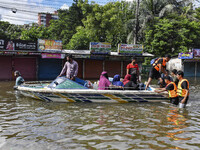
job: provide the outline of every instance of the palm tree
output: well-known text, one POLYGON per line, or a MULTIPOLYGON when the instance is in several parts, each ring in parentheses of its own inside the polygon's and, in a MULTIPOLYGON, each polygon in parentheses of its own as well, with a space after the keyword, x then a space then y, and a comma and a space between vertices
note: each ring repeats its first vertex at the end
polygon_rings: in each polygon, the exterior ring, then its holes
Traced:
POLYGON ((183 12, 183 8, 187 6, 189 10, 191 8, 192 4, 191 6, 193 0, 134 0, 132 4, 133 5, 136 7, 131 7, 136 9, 135 14, 135 19, 133 19, 129 20, 128 24, 133 24, 132 27, 133 27, 130 33, 128 34, 127 39, 127 43, 134 43, 134 44, 138 43, 139 39, 141 41, 142 35, 144 30, 147 26, 148 25, 154 25, 156 16, 157 17, 160 18, 164 17, 170 13, 175 12, 182 14, 183 12))

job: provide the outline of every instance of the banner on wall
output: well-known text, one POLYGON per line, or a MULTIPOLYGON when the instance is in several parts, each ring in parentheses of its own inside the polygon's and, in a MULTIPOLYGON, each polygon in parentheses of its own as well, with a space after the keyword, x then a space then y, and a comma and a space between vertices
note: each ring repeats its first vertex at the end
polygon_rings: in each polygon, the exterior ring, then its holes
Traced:
POLYGON ((111 51, 111 43, 101 42, 90 42, 90 53, 93 54, 98 54, 109 55, 111 51))
POLYGON ((64 59, 65 58, 65 54, 61 54, 51 53, 42 53, 42 58, 47 58, 60 59, 64 59))
POLYGON ((5 40, 4 39, 0 39, 0 50, 5 50, 5 40))
POLYGON ((200 57, 200 49, 193 49, 193 53, 194 57, 200 57))
POLYGON ((17 50, 17 51, 19 50, 28 51, 26 50, 31 51, 37 51, 37 41, 33 41, 21 40, 16 40, 0 39, 0 50, 8 50, 8 51, 13 50, 17 50))
POLYGON ((57 50, 55 51, 60 50, 62 50, 62 41, 60 40, 52 40, 38 39, 38 50, 41 51, 48 51, 46 50, 50 51, 48 50, 52 51, 55 50, 53 51, 57 50))
POLYGON ((118 54, 125 55, 142 55, 143 51, 143 45, 137 44, 118 44, 118 54))
POLYGON ((181 59, 193 59, 193 52, 187 52, 183 53, 179 53, 178 58, 181 59))

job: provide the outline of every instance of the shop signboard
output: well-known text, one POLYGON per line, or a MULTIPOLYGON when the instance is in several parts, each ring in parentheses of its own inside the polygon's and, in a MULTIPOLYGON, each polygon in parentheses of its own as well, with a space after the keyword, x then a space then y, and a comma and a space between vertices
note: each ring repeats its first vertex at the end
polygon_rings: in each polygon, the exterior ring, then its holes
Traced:
POLYGON ((64 59, 65 58, 65 54, 61 54, 51 53, 42 53, 42 58, 49 58, 60 59, 64 59))
POLYGON ((90 53, 92 54, 96 54, 109 55, 111 51, 111 43, 101 42, 90 42, 90 53))
POLYGON ((194 57, 200 57, 200 49, 193 49, 193 53, 194 57))
POLYGON ((4 50, 5 48, 5 40, 4 39, 0 39, 0 50, 4 50))
POLYGON ((193 52, 187 52, 183 53, 179 53, 178 58, 181 59, 193 59, 193 52))
POLYGON ((143 45, 137 44, 118 44, 118 54, 125 55, 142 55, 143 51, 143 45))
MULTIPOLYGON (((33 41, 21 40, 13 40, 14 44, 14 50, 24 50, 33 51, 37 51, 37 41, 33 41)), ((7 41, 10 42, 12 41, 7 41)))
POLYGON ((19 51, 21 50, 25 51, 29 50, 27 51, 36 51, 37 49, 37 41, 33 41, 21 40, 16 40, 0 39, 0 50, 6 50, 10 51, 14 50, 19 51))
POLYGON ((57 51, 60 50, 58 51, 62 50, 62 41, 58 40, 50 40, 42 39, 38 39, 38 50, 41 51, 57 51))

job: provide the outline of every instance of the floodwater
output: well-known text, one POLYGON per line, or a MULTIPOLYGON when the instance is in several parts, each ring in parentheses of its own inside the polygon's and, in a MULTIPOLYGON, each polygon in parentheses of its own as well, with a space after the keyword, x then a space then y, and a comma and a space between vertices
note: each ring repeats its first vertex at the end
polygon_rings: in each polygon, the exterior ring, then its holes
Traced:
POLYGON ((12 88, 15 82, 0 82, 0 149, 5 150, 55 150, 78 149, 76 150, 115 149, 123 150, 130 149, 178 149, 183 150, 190 149, 194 150, 200 149, 200 94, 199 90, 200 88, 199 79, 191 80, 190 97, 189 103, 186 109, 180 110, 168 103, 140 103, 118 104, 75 103, 49 103, 19 96, 12 88))

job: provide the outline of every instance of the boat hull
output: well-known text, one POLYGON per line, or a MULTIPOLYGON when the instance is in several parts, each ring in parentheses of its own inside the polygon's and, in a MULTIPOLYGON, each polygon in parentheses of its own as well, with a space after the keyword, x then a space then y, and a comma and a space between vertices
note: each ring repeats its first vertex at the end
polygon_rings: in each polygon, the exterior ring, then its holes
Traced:
POLYGON ((85 90, 81 90, 73 89, 69 90, 55 89, 57 90, 49 89, 33 89, 24 87, 20 87, 18 88, 24 96, 31 97, 36 99, 43 100, 49 102, 87 102, 108 103, 119 103, 140 102, 158 102, 169 101, 169 99, 162 95, 155 93, 151 91, 137 90, 139 91, 123 90, 95 90, 91 89, 85 90))

